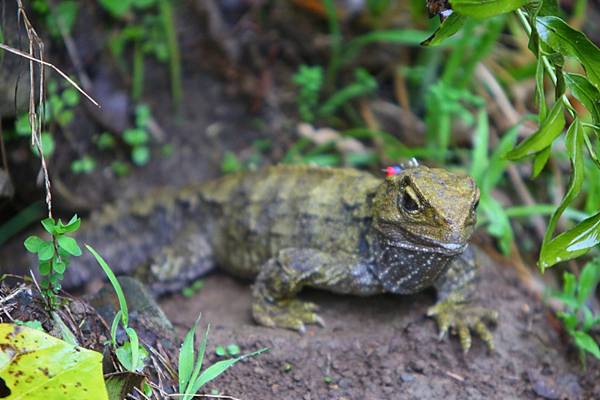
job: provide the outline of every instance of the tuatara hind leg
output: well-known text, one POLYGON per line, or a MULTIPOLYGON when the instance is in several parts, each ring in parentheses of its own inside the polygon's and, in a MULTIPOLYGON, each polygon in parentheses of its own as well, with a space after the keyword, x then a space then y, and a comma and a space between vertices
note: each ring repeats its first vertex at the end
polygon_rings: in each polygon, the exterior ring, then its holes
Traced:
POLYGON ((446 273, 436 282, 435 286, 438 292, 438 302, 428 310, 428 315, 435 318, 440 330, 440 340, 444 337, 449 329, 459 336, 462 349, 465 353, 471 348, 471 331, 475 332, 487 345, 490 350, 494 349, 493 337, 487 325, 496 322, 498 316, 497 311, 474 304, 473 296, 476 292, 477 268, 474 252, 470 247, 465 252, 451 263, 446 273))
POLYGON ((276 257, 270 259, 263 265, 254 285, 253 294, 254 298, 252 309, 254 319, 260 324, 265 326, 286 328, 304 332, 306 324, 325 324, 316 312, 318 307, 314 304, 297 300, 296 296, 303 287, 311 287, 323 289, 338 293, 362 295, 369 295, 382 292, 381 287, 369 270, 366 263, 357 256, 345 254, 330 254, 315 249, 287 248, 279 252, 276 257))

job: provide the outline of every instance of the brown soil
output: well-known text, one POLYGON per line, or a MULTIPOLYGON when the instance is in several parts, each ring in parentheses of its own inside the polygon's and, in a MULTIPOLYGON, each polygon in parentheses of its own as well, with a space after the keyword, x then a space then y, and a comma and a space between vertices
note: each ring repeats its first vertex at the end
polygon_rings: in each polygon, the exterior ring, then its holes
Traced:
POLYGON ((212 324, 209 345, 211 352, 217 345, 238 344, 245 353, 267 346, 271 351, 234 367, 210 386, 222 393, 244 399, 512 399, 516 398, 587 399, 600 397, 599 371, 597 363, 589 363, 587 372, 580 370, 577 360, 567 361, 569 350, 559 338, 544 307, 521 286, 513 269, 483 257, 484 268, 480 291, 482 303, 500 311, 500 321, 494 332, 496 351, 490 354, 480 340, 474 340, 473 347, 465 357, 455 336, 438 342, 435 322, 425 317, 426 310, 436 300, 433 292, 408 297, 382 296, 363 298, 331 295, 320 291, 310 291, 302 296, 321 305, 321 314, 327 322, 326 328, 313 327, 303 336, 291 331, 259 327, 252 323, 249 310, 251 297, 249 284, 220 274, 208 277, 203 289, 192 300, 177 295, 161 303, 167 315, 183 333, 201 312, 205 321, 212 324))

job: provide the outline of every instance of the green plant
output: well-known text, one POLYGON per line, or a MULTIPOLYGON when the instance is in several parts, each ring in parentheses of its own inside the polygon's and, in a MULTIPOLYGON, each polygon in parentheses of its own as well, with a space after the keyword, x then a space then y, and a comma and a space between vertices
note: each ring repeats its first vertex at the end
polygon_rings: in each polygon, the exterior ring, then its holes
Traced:
POLYGON ((126 49, 129 44, 133 47, 132 95, 135 100, 139 100, 143 91, 144 68, 144 55, 150 55, 162 62, 169 62, 169 66, 171 82, 171 91, 175 106, 178 108, 181 102, 182 96, 181 69, 180 54, 177 42, 172 5, 170 0, 98 0, 101 6, 117 19, 123 19, 134 10, 142 15, 134 15, 134 21, 121 29, 111 41, 110 46, 113 53, 117 59, 121 61, 121 66, 124 67, 123 57, 127 54, 126 49))
POLYGON ((61 29, 64 29, 65 33, 69 34, 71 31, 77 16, 79 8, 78 2, 74 0, 66 0, 55 2, 50 2, 47 0, 33 0, 31 3, 32 10, 42 17, 48 31, 53 37, 57 38, 61 37, 61 29))
POLYGON ((148 106, 142 104, 137 106, 135 111, 136 119, 135 128, 125 130, 123 133, 123 139, 127 144, 131 146, 131 158, 134 164, 141 166, 146 165, 149 161, 151 156, 149 147, 150 135, 147 130, 148 123, 150 118, 150 111, 148 106))
POLYGON ((319 100, 323 82, 322 77, 322 70, 321 66, 309 67, 301 64, 298 71, 293 77, 293 81, 299 86, 300 90, 297 100, 300 115, 303 120, 307 122, 312 122, 317 118, 329 118, 333 116, 337 110, 355 98, 359 98, 372 93, 377 89, 377 82, 365 69, 359 68, 354 71, 354 82, 351 83, 335 92, 327 99, 320 103, 319 100))
MULTIPOLYGON (((47 88, 48 96, 42 107, 43 122, 47 125, 57 125, 62 129, 67 129, 68 125, 74 120, 74 109, 79 105, 80 99, 79 93, 73 88, 69 87, 61 90, 56 81, 50 81, 47 88)), ((31 128, 28 113, 22 113, 15 121, 14 132, 6 136, 10 139, 31 137, 31 128)), ((55 148, 55 142, 50 130, 41 133, 41 141, 43 154, 47 157, 53 155, 55 148)), ((36 148, 32 148, 32 151, 39 156, 36 148)))
POLYGON ((148 351, 140 342, 136 331, 128 325, 129 319, 128 309, 124 293, 118 280, 110 267, 102 257, 90 246, 86 244, 85 246, 92 254, 105 273, 114 289, 119 303, 119 309, 116 314, 111 325, 111 342, 117 358, 123 367, 129 371, 134 372, 139 372, 143 370, 145 361, 148 356, 148 351), (121 325, 129 340, 124 341, 121 345, 117 341, 116 336, 119 325, 121 325))
POLYGON ((201 372, 204 359, 210 326, 208 326, 199 346, 197 357, 195 354, 195 334, 200 318, 200 316, 191 329, 187 333, 180 349, 178 362, 179 390, 182 400, 189 400, 193 398, 204 385, 217 377, 242 359, 258 355, 268 350, 264 348, 254 352, 246 354, 233 358, 219 361, 211 365, 201 372))
POLYGON ((37 254, 38 260, 38 269, 42 279, 40 283, 40 287, 50 309, 55 309, 58 305, 57 295, 61 288, 61 283, 65 271, 69 265, 71 256, 80 256, 82 252, 75 239, 66 234, 78 231, 81 221, 75 214, 66 225, 59 218, 57 222, 52 218, 47 218, 41 221, 42 226, 52 237, 48 240, 44 240, 37 236, 30 236, 24 241, 24 245, 27 250, 32 253, 37 254))
POLYGON ((539 129, 505 156, 512 161, 533 158, 533 177, 539 175, 552 153, 552 144, 558 140, 567 124, 565 113, 569 114, 572 121, 568 124, 565 141, 571 165, 571 179, 564 197, 550 219, 541 248, 538 264, 542 271, 556 263, 581 256, 600 243, 600 209, 592 210, 593 215, 558 235, 554 235, 558 220, 581 191, 583 184, 584 169, 586 165, 594 169, 600 168, 599 154, 600 126, 600 50, 582 33, 572 28, 558 16, 558 3, 554 0, 513 0, 509 1, 495 0, 479 3, 468 0, 451 0, 452 13, 423 44, 435 45, 477 21, 512 11, 529 37, 529 48, 537 58, 536 73, 536 96, 539 110, 538 115, 539 129), (544 76, 549 76, 555 87, 554 94, 555 102, 550 107, 547 103, 544 85, 544 76), (566 57, 576 60, 585 75, 564 71, 566 57), (567 91, 585 107, 586 112, 578 112, 567 96, 567 91), (591 162, 586 161, 586 153, 591 162))
POLYGON ((562 320, 568 334, 570 335, 580 352, 580 359, 584 362, 586 353, 592 354, 596 358, 600 359, 600 348, 596 342, 590 334, 591 329, 600 326, 600 315, 593 313, 588 304, 594 295, 595 289, 600 281, 600 258, 597 258, 585 265, 578 278, 573 274, 566 271, 563 275, 563 286, 562 291, 551 294, 553 298, 558 300, 565 306, 565 310, 557 313, 558 317, 562 320))
POLYGON ((88 174, 94 171, 95 167, 96 167, 96 163, 95 159, 88 155, 86 155, 80 159, 74 160, 71 163, 71 171, 76 174, 88 174))

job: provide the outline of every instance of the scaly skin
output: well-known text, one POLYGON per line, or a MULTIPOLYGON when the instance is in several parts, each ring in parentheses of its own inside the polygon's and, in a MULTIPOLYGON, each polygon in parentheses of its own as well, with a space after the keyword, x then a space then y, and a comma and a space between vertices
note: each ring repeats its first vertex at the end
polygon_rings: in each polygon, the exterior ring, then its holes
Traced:
MULTIPOLYGON (((471 178, 451 173, 445 170, 413 165, 382 181, 367 173, 349 169, 332 169, 297 166, 278 166, 255 172, 235 174, 175 193, 159 193, 144 201, 127 203, 124 230, 144 232, 144 239, 138 239, 138 245, 151 255, 141 262, 138 251, 131 267, 142 265, 141 269, 154 290, 160 292, 176 290, 216 265, 237 276, 255 279, 252 310, 255 320, 260 324, 304 331, 305 324, 322 323, 314 304, 300 302, 295 296, 304 287, 313 287, 337 293, 365 296, 383 293, 411 294, 432 286, 437 288, 439 301, 427 312, 438 322, 441 338, 450 329, 458 334, 465 352, 471 345, 470 329, 474 331, 493 349, 492 336, 484 323, 496 320, 496 312, 471 303, 470 296, 474 293, 477 268, 467 243, 474 229, 479 192, 471 178), (158 246, 148 250, 148 231, 160 231, 158 246)), ((122 244, 118 250, 105 249, 108 258, 115 257, 124 265, 125 248, 122 244)), ((123 221, 122 213, 113 211, 112 223, 123 221)))

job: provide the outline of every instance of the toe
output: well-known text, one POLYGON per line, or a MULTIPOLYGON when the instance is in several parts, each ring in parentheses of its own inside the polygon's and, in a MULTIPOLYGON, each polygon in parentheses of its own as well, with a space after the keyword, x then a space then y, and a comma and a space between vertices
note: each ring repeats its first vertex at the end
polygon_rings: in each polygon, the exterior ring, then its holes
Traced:
POLYGON ((481 339, 485 342, 491 352, 495 348, 493 340, 493 336, 489 330, 484 323, 480 321, 480 322, 476 323, 474 327, 475 332, 476 332, 481 339))
POLYGON ((461 322, 457 324, 457 327, 459 338, 463 352, 467 353, 471 346, 472 341, 470 332, 468 326, 461 322))

